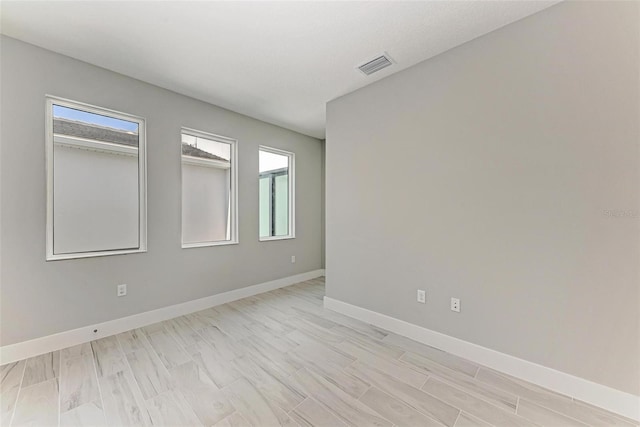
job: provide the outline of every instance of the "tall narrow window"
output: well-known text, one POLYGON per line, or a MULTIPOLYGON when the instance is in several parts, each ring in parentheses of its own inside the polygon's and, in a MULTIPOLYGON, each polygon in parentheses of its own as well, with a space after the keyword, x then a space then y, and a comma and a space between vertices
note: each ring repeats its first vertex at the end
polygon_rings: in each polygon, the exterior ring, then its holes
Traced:
POLYGON ((183 128, 181 136, 182 180, 182 246, 186 248, 238 243, 237 222, 237 209, 236 140, 190 129, 183 128))
POLYGON ((46 100, 47 210, 47 260, 78 258, 146 251, 145 140, 145 122, 142 118, 90 105, 48 96, 46 100))
POLYGON ((295 238, 294 203, 294 153, 267 147, 261 146, 259 152, 259 232, 260 240, 270 240, 295 238))

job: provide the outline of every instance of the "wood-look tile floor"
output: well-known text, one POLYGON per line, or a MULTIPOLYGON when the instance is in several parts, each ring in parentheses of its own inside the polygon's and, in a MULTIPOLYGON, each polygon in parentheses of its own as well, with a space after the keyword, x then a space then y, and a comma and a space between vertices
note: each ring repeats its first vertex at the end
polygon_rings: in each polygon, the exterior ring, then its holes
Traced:
POLYGON ((324 279, 316 279, 95 341, 1 366, 0 396, 1 426, 118 426, 141 425, 181 426, 440 426, 633 426, 632 421, 481 366, 466 360, 323 308, 324 279))

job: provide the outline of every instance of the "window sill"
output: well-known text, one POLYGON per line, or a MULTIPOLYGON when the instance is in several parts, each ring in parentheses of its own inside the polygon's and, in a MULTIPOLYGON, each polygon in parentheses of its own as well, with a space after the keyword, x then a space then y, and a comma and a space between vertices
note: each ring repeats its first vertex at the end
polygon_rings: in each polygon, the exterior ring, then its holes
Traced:
POLYGON ((183 248, 181 249, 197 248, 206 247, 223 246, 230 245, 235 245, 239 244, 239 241, 221 241, 217 242, 211 242, 189 243, 183 243, 181 247, 183 248))
POLYGON ((259 240, 261 242, 271 241, 282 240, 286 240, 295 239, 295 236, 289 235, 285 236, 281 236, 265 237, 260 237, 259 240))
POLYGON ((140 253, 146 253, 148 249, 144 248, 140 248, 138 249, 115 250, 107 251, 86 252, 80 253, 54 254, 47 254, 46 261, 68 260, 75 259, 98 257, 117 255, 131 254, 140 253))

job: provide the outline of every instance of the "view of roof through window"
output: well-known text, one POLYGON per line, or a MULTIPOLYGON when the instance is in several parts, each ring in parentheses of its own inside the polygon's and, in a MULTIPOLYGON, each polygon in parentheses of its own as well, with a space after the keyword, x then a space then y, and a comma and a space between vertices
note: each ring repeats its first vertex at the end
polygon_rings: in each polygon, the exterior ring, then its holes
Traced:
POLYGON ((231 145, 227 143, 212 140, 183 133, 182 136, 182 154, 188 156, 205 158, 230 161, 231 155, 231 145))
POLYGON ((53 105, 53 114, 55 119, 60 118, 83 123, 87 125, 91 125, 111 128, 116 130, 123 131, 130 133, 138 134, 138 123, 132 122, 111 117, 88 112, 62 106, 58 105, 53 105))
POLYGON ((89 140, 113 144, 124 145, 137 148, 139 145, 139 123, 133 121, 120 119, 106 115, 89 112, 78 109, 53 104, 52 108, 53 112, 53 131, 55 135, 89 140))

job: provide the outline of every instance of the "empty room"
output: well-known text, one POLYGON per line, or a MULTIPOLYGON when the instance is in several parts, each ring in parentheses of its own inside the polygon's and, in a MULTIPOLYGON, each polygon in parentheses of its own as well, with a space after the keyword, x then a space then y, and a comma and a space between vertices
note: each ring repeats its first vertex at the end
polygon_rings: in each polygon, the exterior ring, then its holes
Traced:
POLYGON ((479 0, 465 1, 1 1, 0 10, 0 426, 357 426, 505 426, 640 426, 640 1, 479 0))

